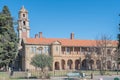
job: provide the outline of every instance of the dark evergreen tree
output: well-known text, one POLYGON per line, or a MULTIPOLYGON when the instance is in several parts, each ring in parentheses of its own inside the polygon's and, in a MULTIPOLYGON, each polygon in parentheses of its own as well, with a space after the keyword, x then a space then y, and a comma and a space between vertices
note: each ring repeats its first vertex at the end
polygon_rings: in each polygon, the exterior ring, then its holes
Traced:
POLYGON ((120 25, 119 23, 119 27, 118 40, 118 49, 117 53, 118 51, 117 58, 118 56, 117 61, 118 65, 120 65, 120 25))
POLYGON ((7 6, 4 6, 2 12, 0 14, 0 62, 1 66, 9 67, 7 66, 12 64, 12 63, 15 59, 15 57, 17 53, 17 48, 18 50, 17 45, 18 47, 17 42, 17 38, 16 34, 14 30, 13 22, 13 18, 12 18, 9 10, 7 6))
POLYGON ((6 15, 7 16, 11 16, 10 12, 7 6, 4 6, 3 11, 2 9, 2 13, 6 15))
MULTIPOLYGON (((118 35, 118 50, 120 47, 120 33, 118 35)), ((119 27, 119 32, 120 32, 120 28, 119 27)), ((120 25, 119 24, 119 26, 120 26, 120 25)))

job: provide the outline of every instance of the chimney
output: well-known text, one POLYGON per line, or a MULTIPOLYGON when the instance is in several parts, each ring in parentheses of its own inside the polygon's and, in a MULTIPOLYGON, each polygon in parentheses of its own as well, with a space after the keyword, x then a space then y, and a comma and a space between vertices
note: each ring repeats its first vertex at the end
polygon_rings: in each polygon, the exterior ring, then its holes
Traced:
POLYGON ((71 38, 73 41, 74 37, 74 33, 72 32, 70 36, 70 40, 71 38))
POLYGON ((35 38, 39 38, 37 33, 36 35, 35 33, 35 38))
POLYGON ((39 38, 42 38, 42 32, 39 32, 39 38))

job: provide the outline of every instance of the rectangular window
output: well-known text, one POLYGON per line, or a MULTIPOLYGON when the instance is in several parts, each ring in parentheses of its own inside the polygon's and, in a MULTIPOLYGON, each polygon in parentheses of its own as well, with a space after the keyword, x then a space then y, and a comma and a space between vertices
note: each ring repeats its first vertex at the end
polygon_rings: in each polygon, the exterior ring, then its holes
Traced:
POLYGON ((46 53, 44 54, 49 53, 49 46, 44 46, 43 51, 43 53, 46 53))
POLYGON ((31 51, 33 54, 34 50, 34 47, 31 47, 31 51))
POLYGON ((46 54, 47 52, 47 47, 45 46, 44 45, 43 52, 44 53, 46 54))
POLYGON ((95 52, 98 54, 101 54, 101 48, 96 48, 95 52))
POLYGON ((31 47, 31 51, 32 53, 36 53, 36 47, 31 47))
POLYGON ((38 54, 42 54, 42 50, 38 50, 38 54))
POLYGON ((34 53, 36 53, 36 47, 34 47, 34 53))
POLYGON ((50 52, 50 47, 48 46, 43 46, 42 49, 38 50, 38 53, 49 54, 50 52), (40 50, 41 50, 41 51, 40 52, 40 50))
POLYGON ((69 53, 70 52, 70 48, 68 47, 67 46, 67 51, 65 51, 69 53))
POLYGON ((58 46, 56 46, 56 51, 58 51, 58 46))
POLYGON ((49 54, 50 54, 50 48, 49 45, 47 49, 49 54))
POLYGON ((111 54, 111 50, 109 49, 107 49, 107 54, 110 55, 111 54))
POLYGON ((81 47, 81 52, 84 52, 85 51, 84 47, 81 47))

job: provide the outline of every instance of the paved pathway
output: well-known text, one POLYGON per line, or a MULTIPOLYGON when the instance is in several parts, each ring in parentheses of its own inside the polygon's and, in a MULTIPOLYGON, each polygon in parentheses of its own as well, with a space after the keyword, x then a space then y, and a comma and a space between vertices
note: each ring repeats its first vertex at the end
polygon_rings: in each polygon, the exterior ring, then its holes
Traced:
POLYGON ((101 78, 104 80, 114 80, 115 77, 118 77, 120 80, 120 75, 114 75, 110 76, 94 76, 94 79, 92 80, 99 80, 101 78))

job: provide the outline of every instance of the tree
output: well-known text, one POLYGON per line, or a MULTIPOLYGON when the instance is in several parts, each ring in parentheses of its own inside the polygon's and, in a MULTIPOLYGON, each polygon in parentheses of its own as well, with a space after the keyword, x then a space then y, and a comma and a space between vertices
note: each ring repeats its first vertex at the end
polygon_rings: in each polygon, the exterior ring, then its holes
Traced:
MULTIPOLYGON (((120 47, 120 33, 118 35, 118 50, 120 47)), ((119 32, 120 32, 120 28, 119 27, 119 32)))
MULTIPOLYGON (((100 56, 98 56, 101 61, 100 65, 101 63, 101 67, 100 72, 102 76, 104 74, 106 69, 107 69, 107 58, 110 57, 112 59, 111 52, 113 48, 113 46, 112 42, 111 37, 106 35, 103 35, 99 38, 101 39, 96 40, 97 54, 100 56), (108 56, 108 53, 108 49, 110 49, 110 52, 108 56)), ((113 60, 111 60, 111 61, 112 61, 113 60)))
POLYGON ((47 67, 51 67, 52 65, 52 61, 53 61, 52 57, 47 55, 42 54, 38 54, 34 56, 31 60, 32 60, 31 63, 32 65, 36 67, 41 68, 41 71, 43 74, 44 77, 44 69, 47 67))
POLYGON ((13 22, 13 18, 12 18, 9 10, 7 6, 4 6, 2 12, 0 14, 0 67, 6 66, 4 67, 6 67, 6 71, 8 66, 11 67, 13 62, 14 62, 15 58, 15 57, 17 53, 18 47, 17 49, 18 44, 17 43, 18 41, 17 36, 14 30, 13 22))
MULTIPOLYGON (((117 64, 117 73, 118 75, 118 70, 120 62, 120 32, 118 35, 118 43, 117 52, 117 56, 116 54, 117 58, 116 60, 117 64)), ((119 33, 120 31, 120 27, 119 28, 119 33)), ((118 25, 120 26, 120 24, 118 25)))

